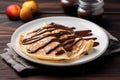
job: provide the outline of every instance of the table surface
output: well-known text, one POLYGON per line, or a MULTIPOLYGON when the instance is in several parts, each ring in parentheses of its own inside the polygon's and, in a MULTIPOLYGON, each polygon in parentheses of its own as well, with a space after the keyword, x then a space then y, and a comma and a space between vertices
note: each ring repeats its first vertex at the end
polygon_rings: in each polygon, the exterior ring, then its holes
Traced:
MULTIPOLYGON (((91 62, 81 65, 69 67, 56 67, 43 66, 38 70, 30 70, 20 73, 15 72, 10 66, 10 65, 6 63, 0 58, 0 80, 57 80, 55 79, 59 80, 63 79, 64 80, 68 79, 72 80, 76 79, 77 80, 83 79, 84 80, 120 80, 120 57, 119 53, 120 53, 119 51, 118 53, 116 53, 102 57, 99 58, 91 62)), ((13 32, 20 26, 27 22, 24 22, 20 20, 9 20, 6 15, 5 12, 5 8, 9 5, 14 3, 17 4, 21 5, 25 0, 0 0, 0 40, 0 53, 2 53, 4 48, 7 48, 6 43, 10 42, 10 39, 13 32)), ((104 5, 105 12, 103 16, 103 20, 98 24, 100 25, 111 33, 120 40, 120 0, 104 0, 105 4, 105 7, 104 5)), ((33 20, 39 18, 51 16, 69 16, 65 14, 64 15, 62 8, 60 4, 60 0, 35 0, 38 2, 39 6, 39 10, 37 14, 37 15, 34 16, 33 20)))

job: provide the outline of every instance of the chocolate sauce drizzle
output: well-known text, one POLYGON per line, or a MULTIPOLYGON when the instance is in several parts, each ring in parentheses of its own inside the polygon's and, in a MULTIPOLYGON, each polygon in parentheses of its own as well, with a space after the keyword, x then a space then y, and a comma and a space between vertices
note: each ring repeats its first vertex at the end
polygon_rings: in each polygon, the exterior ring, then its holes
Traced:
MULTIPOLYGON (((28 49, 27 52, 30 53, 34 53, 41 49, 45 47, 52 42, 57 42, 62 43, 55 46, 50 48, 51 49, 46 50, 46 54, 49 54, 50 53, 59 47, 62 46, 66 49, 65 50, 70 51, 72 46, 74 45, 82 39, 84 39, 80 37, 92 36, 90 35, 92 35, 91 30, 75 31, 74 32, 75 27, 71 27, 71 28, 61 25, 53 23, 52 23, 48 26, 50 27, 44 27, 33 31, 27 34, 28 35, 32 35, 32 36, 23 40, 22 43, 24 45, 32 44, 36 43, 36 42, 48 37, 51 36, 56 37, 52 39, 47 41, 46 42, 33 50, 28 49), (54 32, 54 31, 58 29, 62 29, 64 31, 54 32), (68 36, 64 38, 60 38, 65 35, 69 35, 68 36), (48 32, 51 34, 44 34, 48 32), (79 38, 76 40, 74 39, 79 38)), ((61 51, 56 51, 56 55, 59 55, 64 53, 64 50, 60 50, 61 51)), ((98 38, 93 37, 95 38, 86 38, 83 40, 88 40, 92 39, 95 40, 98 38)), ((94 47, 99 45, 99 44, 98 42, 94 42, 94 47)))
POLYGON ((71 49, 73 45, 74 45, 81 40, 80 38, 76 40, 72 43, 70 45, 66 45, 64 46, 65 50, 69 51, 73 50, 71 49))
MULTIPOLYGON (((30 53, 34 53, 40 49, 44 48, 46 46, 50 43, 55 41, 58 42, 58 39, 56 38, 54 38, 50 40, 45 43, 46 44, 39 45, 39 47, 34 50, 28 50, 30 49, 27 50, 29 54, 30 53)), ((47 51, 46 53, 48 53, 47 51)))

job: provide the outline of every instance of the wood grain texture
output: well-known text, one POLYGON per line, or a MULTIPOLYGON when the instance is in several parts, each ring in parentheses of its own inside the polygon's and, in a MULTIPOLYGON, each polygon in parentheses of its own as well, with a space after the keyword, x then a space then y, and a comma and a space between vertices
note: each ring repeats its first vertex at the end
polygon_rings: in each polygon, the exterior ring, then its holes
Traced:
MULTIPOLYGON (((62 80, 60 79, 65 80, 120 80, 120 52, 106 56, 102 57, 101 57, 93 61, 86 64, 76 66, 68 67, 54 67, 39 65, 40 69, 36 70, 27 70, 23 72, 19 73, 15 72, 10 66, 10 65, 6 63, 0 58, 0 80, 62 80)), ((5 9, 9 4, 16 3, 20 5, 25 1, 23 0, 0 0, 0 40, 0 53, 3 53, 4 51, 3 49, 7 47, 6 44, 6 43, 10 42, 10 39, 12 34, 17 28, 25 23, 27 23, 20 20, 12 21, 14 20, 9 20, 5 14, 5 9)), ((105 12, 102 21, 98 22, 97 24, 106 29, 116 37, 120 40, 120 0, 104 0, 105 2, 105 12)), ((39 9, 38 13, 34 16, 33 20, 36 19, 44 17, 53 16, 69 16, 65 14, 64 13, 60 4, 60 0, 35 0, 37 1, 39 5, 39 9)))

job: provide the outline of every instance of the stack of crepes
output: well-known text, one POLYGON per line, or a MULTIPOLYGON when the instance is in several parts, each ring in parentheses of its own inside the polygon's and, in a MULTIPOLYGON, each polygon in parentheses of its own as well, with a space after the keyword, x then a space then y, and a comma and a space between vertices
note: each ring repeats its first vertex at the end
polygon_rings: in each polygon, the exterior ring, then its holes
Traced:
POLYGON ((94 44, 94 40, 91 39, 87 40, 84 39, 76 34, 75 33, 74 27, 69 27, 62 25, 54 23, 49 23, 51 24, 46 24, 41 28, 36 29, 28 32, 21 33, 20 37, 19 38, 17 43, 17 47, 25 54, 34 59, 41 60, 49 61, 60 62, 70 62, 78 59, 82 56, 86 54, 92 48, 94 44))

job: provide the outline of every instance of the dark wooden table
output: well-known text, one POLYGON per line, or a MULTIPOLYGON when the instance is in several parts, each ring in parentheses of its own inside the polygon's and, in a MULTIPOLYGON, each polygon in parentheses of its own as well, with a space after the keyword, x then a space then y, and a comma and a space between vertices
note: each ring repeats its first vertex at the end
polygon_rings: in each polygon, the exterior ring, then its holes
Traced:
MULTIPOLYGON (((74 79, 78 80, 82 79, 80 80, 120 80, 120 52, 106 56, 102 57, 101 57, 93 61, 86 64, 70 67, 58 67, 40 66, 42 67, 38 70, 30 70, 20 73, 15 72, 10 66, 10 65, 6 63, 0 58, 0 80, 62 80, 68 80, 66 79, 74 80, 74 79)), ((24 22, 20 20, 13 21, 8 19, 5 13, 5 9, 9 4, 16 3, 21 5, 22 4, 24 0, 0 0, 0 53, 2 53, 4 48, 7 47, 6 44, 6 43, 10 42, 10 39, 13 32, 20 26, 27 22, 24 22)), ((105 11, 102 22, 99 23, 99 26, 100 25, 106 29, 116 37, 120 40, 120 0, 104 0, 105 2, 105 11)), ((62 8, 60 4, 60 0, 35 0, 38 2, 39 6, 39 13, 35 16, 33 20, 39 18, 51 16, 69 16, 65 14, 64 15, 62 8)))

